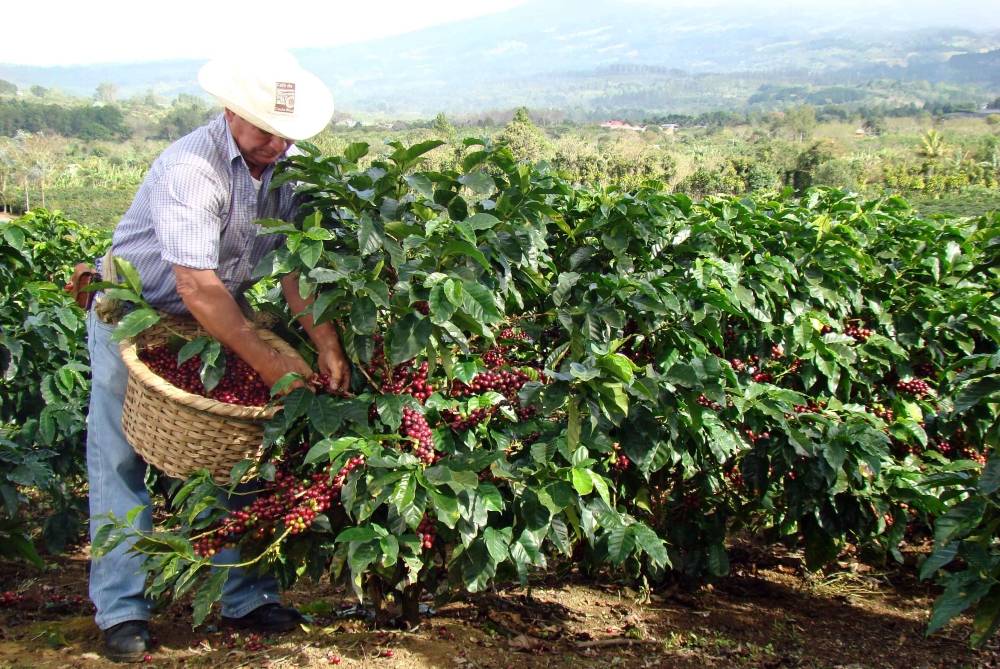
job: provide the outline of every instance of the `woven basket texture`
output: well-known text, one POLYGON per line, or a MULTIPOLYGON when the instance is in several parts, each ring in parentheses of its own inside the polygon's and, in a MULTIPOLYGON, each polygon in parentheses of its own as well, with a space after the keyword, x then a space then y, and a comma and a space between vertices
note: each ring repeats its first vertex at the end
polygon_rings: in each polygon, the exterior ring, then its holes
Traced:
MULTIPOLYGON (((138 351, 166 343, 178 335, 188 339, 207 334, 194 320, 165 316, 156 325, 120 343, 121 355, 129 372, 122 419, 122 424, 126 437, 136 451, 144 460, 172 477, 182 478, 206 467, 216 483, 228 484, 232 467, 243 459, 259 460, 263 449, 263 424, 279 410, 278 406, 252 407, 229 404, 181 390, 153 372, 138 357, 138 351)), ((284 353, 294 353, 293 349, 281 338, 266 329, 257 329, 257 334, 267 343, 284 353)))

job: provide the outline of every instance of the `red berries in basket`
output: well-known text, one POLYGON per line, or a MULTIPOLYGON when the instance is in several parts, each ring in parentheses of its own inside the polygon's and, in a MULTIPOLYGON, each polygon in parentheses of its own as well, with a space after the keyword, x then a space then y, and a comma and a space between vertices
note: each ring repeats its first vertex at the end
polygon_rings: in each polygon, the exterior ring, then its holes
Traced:
POLYGON ((270 390, 252 367, 230 351, 223 351, 226 357, 225 374, 214 388, 207 393, 200 377, 200 356, 194 356, 178 366, 176 352, 166 345, 161 345, 141 350, 137 356, 155 373, 181 390, 231 404, 247 406, 264 406, 270 398, 270 390))

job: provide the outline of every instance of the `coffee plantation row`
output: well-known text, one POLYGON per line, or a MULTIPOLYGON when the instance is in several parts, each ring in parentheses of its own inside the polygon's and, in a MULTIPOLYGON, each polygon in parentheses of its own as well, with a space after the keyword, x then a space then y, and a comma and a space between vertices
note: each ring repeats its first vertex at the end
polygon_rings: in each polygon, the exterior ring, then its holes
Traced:
MULTIPOLYGON (((125 518, 96 537, 95 554, 126 540, 145 555, 151 593, 163 599, 194 594, 195 623, 201 622, 219 597, 230 564, 210 568, 217 549, 238 543, 244 566, 274 571, 285 585, 328 574, 377 606, 394 599, 411 622, 424 595, 447 599, 571 563, 597 578, 629 578, 655 586, 670 580, 704 581, 728 573, 727 539, 741 534, 802 548, 809 568, 828 566, 850 545, 870 560, 901 560, 900 542, 930 535, 934 546, 920 573, 945 585, 928 626, 932 632, 969 607, 975 612, 972 643, 983 643, 1000 624, 1000 552, 995 542, 1000 461, 994 454, 1000 434, 1000 214, 971 219, 921 220, 901 198, 868 201, 828 188, 747 200, 712 198, 696 203, 653 182, 631 192, 575 185, 543 165, 518 164, 506 148, 468 139, 460 172, 420 172, 420 157, 440 144, 394 145, 388 158, 371 160, 366 144, 351 144, 341 156, 325 156, 306 145, 278 179, 299 182, 302 214, 297 222, 264 221, 267 231, 286 235, 286 244, 257 267, 256 307, 281 314, 272 278, 296 271, 316 321, 336 320, 354 367, 352 393, 344 398, 297 388, 265 430, 269 456, 257 469, 256 499, 241 510, 227 512, 206 472, 174 485, 166 521, 154 532, 137 538, 125 518)), ((4 532, 19 539, 19 494, 66 500, 79 479, 86 373, 81 316, 56 287, 82 244, 93 258, 107 241, 56 215, 37 213, 4 226, 3 445, 4 532)))

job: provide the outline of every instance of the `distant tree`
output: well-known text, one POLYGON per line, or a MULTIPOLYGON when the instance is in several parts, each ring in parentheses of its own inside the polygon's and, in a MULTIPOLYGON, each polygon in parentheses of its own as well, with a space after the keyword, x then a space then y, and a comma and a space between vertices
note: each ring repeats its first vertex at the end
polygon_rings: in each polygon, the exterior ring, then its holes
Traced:
POLYGON ((193 96, 178 96, 169 110, 159 123, 156 137, 160 139, 175 140, 204 124, 213 113, 200 98, 193 96))
POLYGON ((0 95, 15 95, 18 89, 16 85, 12 83, 2 79, 0 79, 0 95))
POLYGON ((790 132, 793 138, 800 142, 804 141, 811 137, 817 123, 815 108, 809 105, 801 105, 785 110, 784 124, 790 132))
POLYGON ((160 107, 163 103, 163 99, 155 93, 152 89, 149 89, 143 93, 135 95, 131 100, 135 104, 148 107, 160 107))
POLYGON ((819 166, 833 159, 832 144, 828 140, 814 143, 799 155, 794 168, 788 176, 791 184, 797 192, 801 192, 815 184, 816 171, 819 166))
POLYGON ((94 97, 97 101, 107 103, 112 103, 116 101, 118 90, 115 84, 108 82, 101 82, 96 88, 94 97))
POLYGON ((497 141, 506 144, 518 160, 524 160, 530 162, 551 158, 553 154, 553 147, 546 134, 534 124, 529 115, 527 108, 521 107, 515 111, 512 121, 496 136, 497 141))
POLYGON ((26 201, 25 211, 31 208, 28 198, 28 180, 33 178, 39 187, 42 207, 46 207, 46 188, 50 178, 59 164, 61 158, 60 151, 63 141, 57 136, 38 133, 22 133, 16 138, 28 170, 24 180, 26 201))
POLYGON ((435 118, 432 124, 432 130, 443 139, 451 137, 455 132, 455 128, 447 118, 444 113, 438 113, 435 118))
POLYGON ((945 151, 945 144, 941 135, 934 129, 929 129, 921 138, 921 144, 917 152, 921 156, 931 159, 941 158, 945 151))
POLYGON ((15 154, 15 148, 13 145, 13 141, 6 138, 0 138, 0 211, 5 213, 10 211, 8 196, 8 186, 14 177, 16 165, 15 154))
POLYGON ((887 132, 887 126, 884 116, 876 114, 869 114, 863 119, 862 127, 867 135, 881 136, 887 132))
POLYGON ((989 108, 994 109, 1000 109, 1000 97, 998 97, 991 102, 993 103, 990 103, 989 108))
POLYGON ((38 85, 33 85, 30 89, 31 94, 36 97, 44 97, 48 94, 48 89, 42 86, 38 85))

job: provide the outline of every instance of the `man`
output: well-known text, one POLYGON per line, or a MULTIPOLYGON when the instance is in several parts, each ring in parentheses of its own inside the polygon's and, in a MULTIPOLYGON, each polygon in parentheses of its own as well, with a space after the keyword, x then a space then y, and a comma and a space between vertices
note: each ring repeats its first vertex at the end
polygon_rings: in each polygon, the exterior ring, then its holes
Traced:
MULTIPOLYGON (((279 235, 258 236, 257 219, 293 217, 292 185, 269 188, 275 163, 285 156, 296 140, 309 138, 326 127, 333 112, 333 100, 326 86, 285 52, 266 59, 208 62, 199 73, 199 84, 225 107, 224 114, 169 146, 152 165, 131 206, 113 233, 113 254, 132 262, 142 277, 144 297, 152 306, 169 313, 192 315, 214 337, 252 366, 269 386, 290 371, 309 377, 311 370, 300 357, 278 354, 257 337, 236 301, 250 283, 251 272, 261 258, 283 241, 279 235)), ((89 415, 87 451, 92 539, 109 512, 123 518, 135 506, 146 506, 136 525, 144 530, 151 527, 149 500, 144 484, 145 465, 124 438, 121 421, 127 373, 111 333, 115 326, 101 321, 92 308, 87 317, 93 381, 89 415)), ((123 546, 91 562, 90 595, 97 609, 96 622, 104 632, 104 651, 109 658, 121 661, 140 660, 151 645, 148 624, 152 604, 145 598, 140 560, 123 546)), ((276 580, 234 569, 222 593, 222 614, 225 623, 260 632, 285 632, 296 627, 301 618, 296 610, 279 605, 276 580)), ((314 325, 310 316, 300 319, 317 349, 319 370, 330 377, 331 391, 345 390, 349 380, 349 367, 333 324, 314 325)), ((298 293, 296 276, 283 279, 282 290, 293 314, 308 306, 298 293)), ((235 551, 225 551, 216 559, 228 563, 237 562, 235 551)))

